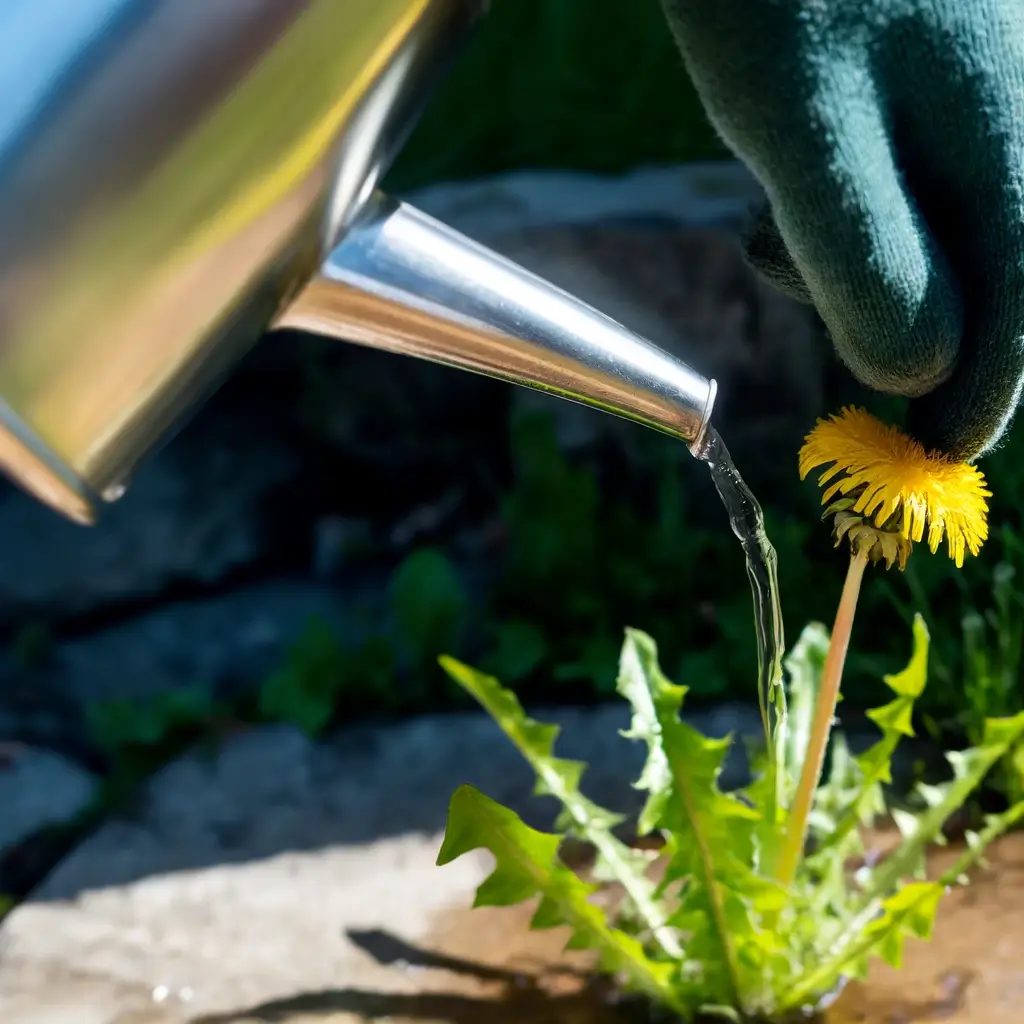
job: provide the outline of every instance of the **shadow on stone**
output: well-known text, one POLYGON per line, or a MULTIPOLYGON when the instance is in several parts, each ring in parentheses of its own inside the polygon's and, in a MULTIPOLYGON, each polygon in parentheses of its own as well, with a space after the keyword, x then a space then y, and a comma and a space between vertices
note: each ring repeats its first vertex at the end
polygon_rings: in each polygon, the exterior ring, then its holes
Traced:
POLYGON ((301 1014, 305 1020, 321 1016, 326 1020, 338 1014, 347 1013, 366 1020, 418 1021, 441 1022, 445 1024, 520 1024, 524 1021, 540 1024, 624 1024, 631 1019, 613 1007, 602 1005, 600 997, 589 992, 566 996, 553 996, 533 988, 527 988, 500 999, 478 998, 442 993, 414 994, 388 994, 352 989, 313 993, 252 1008, 240 1014, 217 1015, 195 1019, 192 1024, 286 1024, 301 1014))
MULTIPOLYGON (((346 934, 349 940, 383 966, 442 970, 457 974, 470 975, 480 980, 500 982, 517 987, 533 983, 531 979, 520 972, 437 953, 405 941, 391 933, 381 929, 365 930, 348 930, 346 934)), ((589 975, 563 964, 553 964, 547 970, 548 975, 566 975, 585 980, 589 975)))
POLYGON ((409 943, 385 930, 347 931, 348 939, 381 964, 404 970, 441 970, 478 983, 500 986, 489 995, 437 991, 413 993, 380 992, 355 987, 304 993, 285 999, 268 1002, 237 1013, 207 1015, 195 1019, 189 1024, 237 1024, 253 1022, 276 1024, 319 1017, 334 1019, 337 1014, 349 1014, 369 1020, 420 1021, 443 1021, 447 1024, 488 1024, 525 1021, 555 1024, 601 1024, 640 1019, 635 1015, 625 1016, 622 1004, 615 1005, 608 999, 609 987, 603 979, 565 964, 548 964, 541 975, 518 972, 459 957, 438 954, 409 943), (572 978, 573 991, 556 993, 546 989, 544 982, 555 976, 572 978))

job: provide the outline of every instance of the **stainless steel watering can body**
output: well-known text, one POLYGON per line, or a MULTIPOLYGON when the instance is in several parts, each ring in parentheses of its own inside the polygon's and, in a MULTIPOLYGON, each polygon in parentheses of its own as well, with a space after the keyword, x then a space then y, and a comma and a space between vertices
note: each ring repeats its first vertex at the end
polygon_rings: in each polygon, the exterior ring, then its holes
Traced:
POLYGON ((140 459, 161 442, 267 327, 297 326, 537 387, 638 420, 693 442, 704 429, 715 385, 562 292, 375 191, 380 178, 441 74, 488 5, 488 0, 5 0, 0 12, 0 124, 0 468, 36 496, 78 522, 94 520, 98 495, 114 498, 140 459))

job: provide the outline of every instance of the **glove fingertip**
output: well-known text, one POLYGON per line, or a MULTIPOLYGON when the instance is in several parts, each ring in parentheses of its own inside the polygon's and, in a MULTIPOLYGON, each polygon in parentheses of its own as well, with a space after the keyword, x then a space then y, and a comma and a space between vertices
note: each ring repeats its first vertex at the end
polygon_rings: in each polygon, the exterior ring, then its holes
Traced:
POLYGON ((861 383, 883 393, 912 397, 923 395, 940 385, 949 376, 958 354, 963 325, 963 305, 951 273, 940 252, 913 234, 891 238, 875 248, 886 256, 873 262, 833 255, 822 260, 824 295, 816 302, 781 233, 769 204, 763 205, 742 241, 747 261, 776 288, 797 301, 817 307, 840 359, 861 383))
POLYGON ((1019 371, 1016 376, 1005 372, 986 372, 978 366, 985 361, 980 360, 929 394, 911 401, 908 408, 907 431, 929 451, 937 451, 957 461, 970 462, 995 450, 1007 433, 1016 412, 1021 386, 1019 371))
POLYGON ((805 281, 795 264, 776 224, 769 204, 764 204, 742 239, 743 250, 748 263, 777 289, 796 301, 806 304, 814 303, 805 281))

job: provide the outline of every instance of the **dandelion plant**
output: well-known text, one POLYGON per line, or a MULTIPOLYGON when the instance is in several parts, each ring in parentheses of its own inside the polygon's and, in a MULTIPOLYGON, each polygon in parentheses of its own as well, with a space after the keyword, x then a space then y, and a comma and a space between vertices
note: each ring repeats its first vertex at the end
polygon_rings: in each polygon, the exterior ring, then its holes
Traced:
POLYGON ((623 817, 597 805, 581 789, 586 765, 556 756, 557 728, 531 720, 513 694, 494 679, 447 657, 444 669, 488 711, 536 772, 539 792, 557 798, 563 809, 551 834, 531 829, 511 811, 466 785, 452 797, 439 865, 477 848, 491 851, 496 866, 477 891, 475 905, 506 905, 537 899, 532 928, 569 927, 569 947, 593 949, 598 967, 682 1020, 778 1021, 824 1007, 850 978, 862 977, 876 956, 898 967, 906 939, 929 939, 942 894, 962 882, 987 845, 1024 818, 1024 801, 985 821, 951 869, 937 879, 926 876, 926 854, 949 820, 999 762, 1024 758, 1024 715, 987 721, 977 747, 948 755, 948 781, 918 788, 917 810, 887 804, 894 757, 903 738, 913 735, 914 706, 926 687, 929 637, 923 618, 914 620, 911 656, 904 670, 885 677, 892 699, 869 714, 879 731, 876 743, 856 757, 836 736, 828 776, 822 776, 859 589, 870 564, 904 567, 914 544, 926 538, 933 553, 944 538, 955 564, 978 552, 987 535, 985 482, 975 467, 948 462, 859 410, 846 410, 812 430, 800 454, 800 474, 826 466, 824 504, 838 543, 850 545, 849 570, 832 633, 816 623, 806 627, 785 661, 786 711, 754 768, 772 762, 772 778, 762 771, 741 791, 722 792, 718 779, 734 739, 705 737, 683 718, 688 689, 663 675, 653 638, 629 628, 621 651, 617 689, 633 710, 626 737, 646 746, 646 763, 635 785, 645 796, 636 831, 662 840, 657 855, 630 847, 616 834, 623 817), (901 832, 901 842, 880 861, 865 857, 864 828, 888 813, 901 832), (574 872, 560 859, 561 842, 571 836, 591 844, 598 860, 588 878, 574 872), (600 909, 590 898, 605 879, 619 883, 623 897, 614 913, 600 909))

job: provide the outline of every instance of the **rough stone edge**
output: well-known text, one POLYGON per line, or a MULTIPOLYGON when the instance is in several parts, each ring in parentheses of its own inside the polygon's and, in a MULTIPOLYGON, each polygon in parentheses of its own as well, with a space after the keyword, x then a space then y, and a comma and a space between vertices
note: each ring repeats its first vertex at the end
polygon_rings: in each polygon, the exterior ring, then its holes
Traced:
POLYGON ((668 220, 695 226, 738 227, 764 199, 764 192, 747 169, 738 161, 714 161, 681 165, 641 168, 619 175, 601 175, 568 171, 519 171, 475 180, 436 184, 408 192, 400 198, 472 238, 488 237, 531 228, 593 223, 604 220, 668 220))

